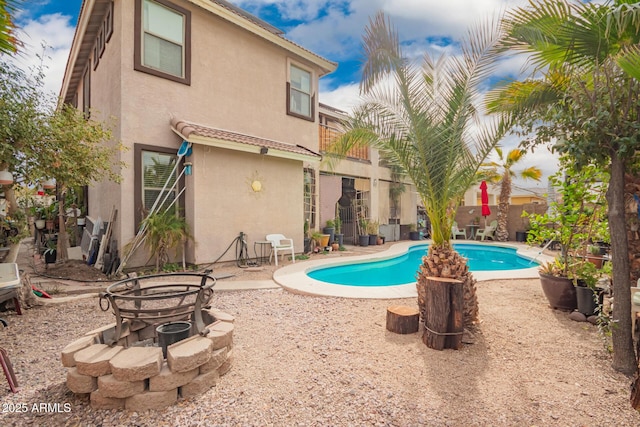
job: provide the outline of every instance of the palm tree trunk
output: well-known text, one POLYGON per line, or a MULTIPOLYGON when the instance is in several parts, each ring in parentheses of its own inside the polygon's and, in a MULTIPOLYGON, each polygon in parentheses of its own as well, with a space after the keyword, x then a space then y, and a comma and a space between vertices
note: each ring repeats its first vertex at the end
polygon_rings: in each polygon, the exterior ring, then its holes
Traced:
POLYGON ((439 246, 431 245, 428 250, 427 255, 423 257, 423 261, 419 271, 416 285, 418 294, 418 303, 422 320, 426 319, 426 295, 427 277, 440 277, 453 278, 463 282, 464 303, 463 310, 463 321, 464 327, 468 329, 473 327, 477 323, 479 311, 476 290, 476 282, 471 272, 469 272, 466 260, 450 247, 446 245, 439 246))
POLYGON ((500 242, 508 241, 509 237, 507 226, 508 222, 509 203, 499 203, 498 208, 497 217, 497 221, 498 225, 496 231, 496 241, 502 241, 500 242))
POLYGON ((509 172, 506 172, 502 178, 501 189, 499 200, 497 216, 497 221, 498 223, 495 235, 497 241, 508 241, 509 237, 507 226, 508 222, 509 202, 511 191, 512 182, 509 172))

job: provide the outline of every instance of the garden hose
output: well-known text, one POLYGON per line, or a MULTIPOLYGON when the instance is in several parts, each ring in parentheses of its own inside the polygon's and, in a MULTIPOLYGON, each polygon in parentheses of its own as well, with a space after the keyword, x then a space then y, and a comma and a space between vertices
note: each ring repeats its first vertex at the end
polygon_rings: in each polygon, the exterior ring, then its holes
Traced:
POLYGON ((256 263, 249 261, 250 257, 249 256, 248 248, 244 232, 240 232, 238 236, 231 242, 225 250, 216 260, 205 266, 199 269, 200 270, 206 269, 216 263, 227 253, 235 242, 236 265, 240 268, 245 268, 256 265, 256 263))

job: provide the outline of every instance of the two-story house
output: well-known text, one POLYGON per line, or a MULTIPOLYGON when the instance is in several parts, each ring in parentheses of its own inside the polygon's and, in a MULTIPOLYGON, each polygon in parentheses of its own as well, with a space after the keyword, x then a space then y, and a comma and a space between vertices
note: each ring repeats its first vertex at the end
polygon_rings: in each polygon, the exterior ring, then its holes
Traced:
MULTIPOLYGON (((346 158, 332 165, 325 162, 321 166, 321 172, 319 184, 320 204, 319 215, 320 227, 338 214, 342 222, 345 241, 352 244, 358 233, 356 225, 359 216, 380 223, 380 231, 389 241, 402 239, 407 239, 411 224, 416 224, 419 218, 420 204, 415 188, 408 179, 395 175, 380 156, 377 149, 368 147, 354 147, 346 154, 346 158)), ((319 114, 319 149, 322 154, 342 131, 340 122, 347 118, 347 113, 327 105, 320 103, 319 114)))
MULTIPOLYGON (((159 198, 174 201, 187 220, 196 243, 188 245, 186 256, 188 262, 200 264, 217 260, 240 232, 246 233, 251 252, 253 242, 263 240, 268 233, 280 233, 294 238, 296 248, 302 249, 305 210, 316 210, 318 191, 309 192, 306 183, 319 180, 318 78, 336 69, 336 64, 286 39, 281 31, 223 0, 83 0, 61 91, 62 99, 98 119, 115 118, 114 138, 128 148, 119 157, 129 166, 121 170, 122 183, 100 182, 88 188, 88 216, 105 220, 114 206, 118 212, 112 235, 121 247, 133 239, 145 214, 159 198), (179 184, 163 188, 168 176, 179 184)), ((141 253, 130 260, 128 266, 141 265, 149 256, 141 253)), ((221 260, 235 259, 231 249, 221 260)))

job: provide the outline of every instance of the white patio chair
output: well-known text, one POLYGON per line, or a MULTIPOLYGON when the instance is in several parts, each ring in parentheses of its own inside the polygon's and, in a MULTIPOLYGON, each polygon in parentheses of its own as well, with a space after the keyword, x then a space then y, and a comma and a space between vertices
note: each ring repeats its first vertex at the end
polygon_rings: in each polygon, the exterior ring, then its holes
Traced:
POLYGON ((482 241, 486 240, 485 239, 485 238, 493 240, 495 240, 495 232, 497 228, 497 220, 493 220, 490 224, 491 225, 487 226, 483 229, 481 229, 477 230, 476 235, 476 241, 480 236, 482 241))
POLYGON ((291 252, 292 262, 295 263, 295 255, 294 250, 293 239, 287 238, 281 234, 270 234, 265 237, 267 241, 271 242, 271 251, 269 259, 269 262, 271 262, 271 258, 275 255, 275 265, 278 266, 278 252, 284 252, 289 251, 291 252))
POLYGON ((466 241, 467 238, 466 231, 463 227, 462 229, 458 228, 457 222, 455 220, 452 225, 452 238, 453 240, 457 239, 458 236, 462 236, 466 241))

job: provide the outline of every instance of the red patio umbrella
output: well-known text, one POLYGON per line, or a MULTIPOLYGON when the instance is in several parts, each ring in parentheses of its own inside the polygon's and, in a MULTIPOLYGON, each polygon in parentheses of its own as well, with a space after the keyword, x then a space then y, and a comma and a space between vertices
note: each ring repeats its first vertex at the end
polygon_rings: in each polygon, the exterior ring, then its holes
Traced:
POLYGON ((486 181, 482 181, 480 185, 481 193, 481 212, 485 219, 485 227, 486 225, 486 217, 490 215, 491 213, 488 203, 488 197, 487 186, 486 181))

